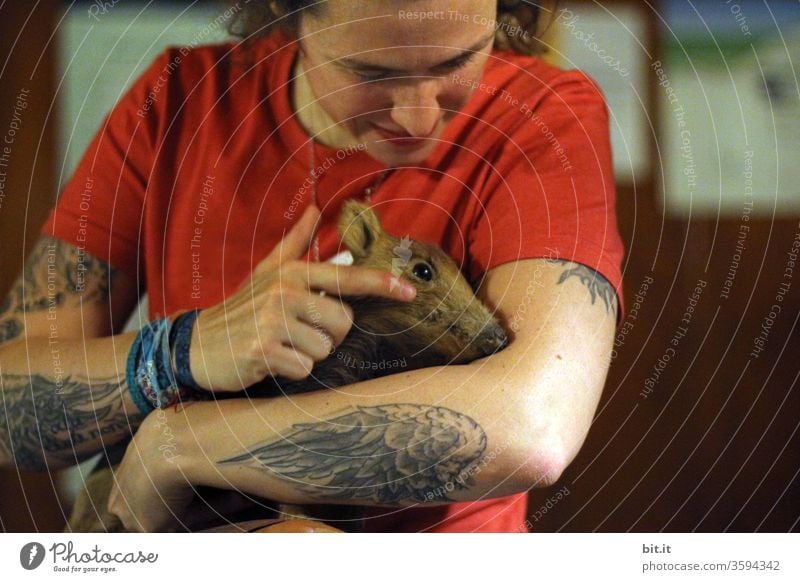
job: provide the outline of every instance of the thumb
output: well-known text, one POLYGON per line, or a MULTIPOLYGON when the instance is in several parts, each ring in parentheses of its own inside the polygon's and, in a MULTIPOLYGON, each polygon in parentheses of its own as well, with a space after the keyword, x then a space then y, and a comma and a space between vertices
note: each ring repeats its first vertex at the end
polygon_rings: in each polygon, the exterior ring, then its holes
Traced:
POLYGON ((316 205, 312 204, 307 207, 299 220, 289 231, 269 254, 258 266, 256 270, 262 270, 263 266, 275 267, 287 261, 300 259, 307 251, 313 239, 318 226, 321 214, 316 205))

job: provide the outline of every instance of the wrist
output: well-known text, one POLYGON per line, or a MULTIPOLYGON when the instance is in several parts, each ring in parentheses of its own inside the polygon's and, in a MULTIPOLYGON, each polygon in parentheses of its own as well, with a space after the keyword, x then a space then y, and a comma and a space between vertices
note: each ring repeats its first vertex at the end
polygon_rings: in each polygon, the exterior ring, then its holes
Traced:
POLYGON ((175 457, 171 463, 193 486, 204 486, 230 490, 232 482, 238 487, 242 487, 240 467, 219 466, 217 462, 242 450, 242 443, 249 443, 258 439, 265 431, 266 426, 255 427, 262 424, 252 421, 252 403, 243 398, 210 402, 192 402, 167 410, 166 422, 173 430, 172 441, 174 445, 175 457))
POLYGON ((194 467, 202 455, 196 434, 192 430, 186 415, 186 410, 193 408, 179 405, 165 409, 157 409, 147 417, 139 430, 145 432, 144 439, 157 453, 157 462, 154 470, 161 482, 186 481, 193 483, 194 467))
MULTIPOLYGON (((192 357, 196 342, 193 341, 195 327, 202 310, 196 309, 182 314, 175 320, 174 327, 175 332, 171 340, 171 360, 176 380, 186 393, 194 399, 198 397, 199 392, 209 390, 204 384, 198 382, 193 371, 197 369, 197 354, 192 357), (194 366, 191 365, 194 359, 194 366)), ((202 399, 207 394, 202 394, 198 398, 202 399)))
MULTIPOLYGON (((195 333, 195 329, 192 330, 193 340, 189 347, 189 367, 191 370, 194 381, 201 389, 210 391, 213 389, 209 385, 207 376, 203 362, 203 355, 200 341, 194 341, 197 337, 195 333)), ((198 324, 195 320, 194 327, 196 328, 198 324)))

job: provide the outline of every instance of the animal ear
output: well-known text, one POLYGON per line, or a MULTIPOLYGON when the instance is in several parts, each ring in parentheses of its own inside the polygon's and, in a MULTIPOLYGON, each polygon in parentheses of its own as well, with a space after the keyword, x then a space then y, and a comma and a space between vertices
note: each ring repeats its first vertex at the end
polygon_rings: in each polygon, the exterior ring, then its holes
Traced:
POLYGON ((378 217, 370 207, 353 199, 345 203, 339 221, 339 230, 343 242, 350 251, 355 259, 364 258, 370 254, 373 243, 384 234, 378 217))

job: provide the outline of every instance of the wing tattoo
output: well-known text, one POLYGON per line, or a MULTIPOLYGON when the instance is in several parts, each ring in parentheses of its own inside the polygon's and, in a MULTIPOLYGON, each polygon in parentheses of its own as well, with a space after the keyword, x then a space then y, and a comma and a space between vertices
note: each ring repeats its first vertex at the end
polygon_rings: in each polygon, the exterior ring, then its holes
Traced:
POLYGON ((443 407, 409 404, 394 404, 370 407, 358 405, 355 410, 322 422, 297 424, 282 438, 252 447, 246 453, 220 461, 219 464, 239 464, 270 472, 308 493, 332 499, 369 500, 381 504, 393 504, 403 501, 431 501, 430 491, 463 489, 471 484, 470 471, 484 455, 487 443, 486 433, 471 417, 443 407))
POLYGON ((592 305, 594 305, 598 297, 603 300, 607 313, 616 313, 616 293, 613 287, 602 274, 595 270, 584 265, 575 263, 561 259, 547 259, 551 264, 574 265, 561 273, 557 284, 562 284, 571 277, 576 277, 590 292, 592 305))
POLYGON ((91 381, 70 375, 58 379, 36 374, 29 376, 13 374, 0 374, 0 452, 14 459, 21 470, 42 471, 49 470, 48 462, 74 463, 96 454, 100 445, 96 439, 117 434, 130 435, 142 418, 127 414, 119 397, 120 389, 125 390, 125 380, 113 377, 91 381))

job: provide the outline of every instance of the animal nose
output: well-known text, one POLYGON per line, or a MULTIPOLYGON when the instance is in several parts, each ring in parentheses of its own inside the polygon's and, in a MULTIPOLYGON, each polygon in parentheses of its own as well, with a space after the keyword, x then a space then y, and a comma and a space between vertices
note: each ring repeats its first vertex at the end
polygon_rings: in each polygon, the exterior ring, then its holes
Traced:
POLYGON ((490 355, 499 351, 506 347, 508 344, 508 338, 505 332, 501 326, 497 324, 493 324, 485 328, 481 336, 481 350, 486 355, 490 355))

